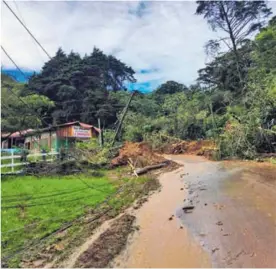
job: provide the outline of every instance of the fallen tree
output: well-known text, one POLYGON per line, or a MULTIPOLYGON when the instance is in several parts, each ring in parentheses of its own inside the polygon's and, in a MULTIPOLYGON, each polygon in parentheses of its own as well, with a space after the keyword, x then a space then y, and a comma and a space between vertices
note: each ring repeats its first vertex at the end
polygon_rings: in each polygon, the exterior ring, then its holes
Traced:
POLYGON ((138 175, 140 175, 146 173, 151 170, 158 169, 166 166, 170 164, 169 163, 171 162, 167 161, 159 164, 146 166, 142 168, 138 168, 134 170, 134 173, 138 175))

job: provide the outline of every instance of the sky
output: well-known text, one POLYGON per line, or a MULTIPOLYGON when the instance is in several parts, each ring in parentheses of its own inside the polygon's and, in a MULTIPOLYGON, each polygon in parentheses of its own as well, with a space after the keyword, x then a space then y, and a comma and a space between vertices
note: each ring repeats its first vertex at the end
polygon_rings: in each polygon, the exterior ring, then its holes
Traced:
MULTIPOLYGON (((209 60, 204 51, 204 45, 208 40, 217 38, 220 34, 213 32, 202 17, 195 15, 196 3, 192 1, 180 2, 162 1, 145 1, 141 2, 127 1, 102 1, 98 2, 88 1, 65 1, 61 2, 53 1, 8 1, 10 6, 18 16, 27 26, 52 57, 60 46, 66 52, 74 51, 82 55, 91 53, 95 45, 105 53, 113 55, 134 69, 136 73, 137 84, 129 85, 129 89, 136 89, 149 92, 168 80, 172 80, 189 85, 195 82, 198 69, 203 68, 205 63, 209 60)), ((1 35, 2 45, 11 56, 20 68, 29 72, 35 71, 39 72, 42 66, 48 59, 44 53, 36 44, 7 8, 2 3, 1 18, 1 35)), ((3 69, 14 73, 14 66, 1 51, 1 63, 3 69)), ((276 2, 269 2, 269 6, 273 8, 274 15, 276 13, 276 2)))

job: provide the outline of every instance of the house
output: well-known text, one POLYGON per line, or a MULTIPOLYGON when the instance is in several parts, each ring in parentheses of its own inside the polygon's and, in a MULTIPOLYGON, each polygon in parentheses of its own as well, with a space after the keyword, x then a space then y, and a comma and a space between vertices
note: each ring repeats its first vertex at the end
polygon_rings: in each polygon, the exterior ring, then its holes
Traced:
POLYGON ((40 151, 44 149, 48 151, 58 151, 62 147, 68 149, 74 147, 75 141, 82 141, 87 140, 93 137, 97 137, 101 130, 97 128, 92 125, 86 124, 78 121, 66 123, 36 130, 30 129, 23 131, 14 133, 9 136, 7 140, 2 142, 2 148, 23 147, 31 151, 35 152, 40 151))
POLYGON ((5 133, 1 132, 1 148, 4 149, 10 149, 16 147, 22 147, 24 144, 25 139, 25 135, 27 135, 27 133, 30 133, 34 131, 33 129, 26 129, 28 130, 18 131, 16 132, 11 134, 9 133, 5 133))

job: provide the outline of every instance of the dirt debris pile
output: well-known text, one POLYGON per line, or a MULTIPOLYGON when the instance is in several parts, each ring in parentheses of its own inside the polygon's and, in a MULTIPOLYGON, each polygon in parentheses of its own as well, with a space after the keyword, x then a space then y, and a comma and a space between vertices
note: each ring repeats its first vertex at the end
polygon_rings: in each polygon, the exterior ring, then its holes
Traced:
POLYGON ((126 142, 119 152, 119 155, 111 161, 111 165, 114 167, 123 165, 127 165, 129 161, 131 161, 135 167, 143 167, 156 164, 161 163, 166 161, 166 159, 161 156, 154 153, 150 147, 150 146, 145 143, 136 143, 126 142))
POLYGON ((215 151, 216 151, 216 146, 214 142, 210 140, 199 140, 197 141, 180 141, 176 143, 170 144, 164 149, 164 152, 168 154, 187 154, 200 155, 208 157, 215 151))

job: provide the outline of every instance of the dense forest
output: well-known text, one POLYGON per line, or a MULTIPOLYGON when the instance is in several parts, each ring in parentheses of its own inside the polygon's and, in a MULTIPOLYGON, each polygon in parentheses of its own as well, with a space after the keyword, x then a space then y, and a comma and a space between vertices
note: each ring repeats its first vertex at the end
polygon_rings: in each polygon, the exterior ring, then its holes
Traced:
MULTIPOLYGON (((126 114, 120 135, 120 140, 139 141, 149 141, 155 148, 173 137, 186 140, 203 139, 214 139, 219 147, 219 157, 236 156, 244 158, 254 158, 257 153, 276 152, 276 17, 268 18, 271 13, 264 1, 227 1, 223 2, 209 1, 198 1, 196 15, 204 17, 212 29, 224 34, 220 39, 207 41, 206 51, 213 59, 202 69, 198 70, 198 79, 194 85, 187 86, 175 81, 167 81, 147 95, 137 91, 126 114)), ((20 84, 2 74, 2 98, 1 105, 2 131, 11 132, 28 128, 37 128, 77 120, 96 125, 99 117, 106 131, 115 129, 131 93, 127 89, 127 84, 135 82, 135 73, 133 69, 111 55, 107 55, 95 47, 90 55, 81 56, 74 52, 67 54, 60 48, 54 57, 45 64, 40 73, 32 75, 27 84, 20 84)))

